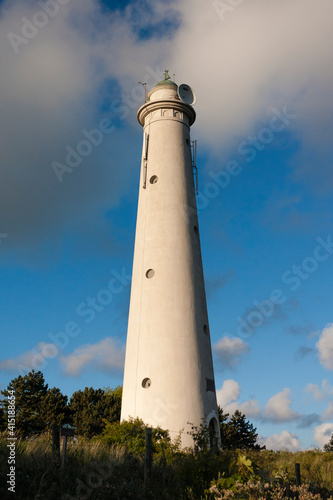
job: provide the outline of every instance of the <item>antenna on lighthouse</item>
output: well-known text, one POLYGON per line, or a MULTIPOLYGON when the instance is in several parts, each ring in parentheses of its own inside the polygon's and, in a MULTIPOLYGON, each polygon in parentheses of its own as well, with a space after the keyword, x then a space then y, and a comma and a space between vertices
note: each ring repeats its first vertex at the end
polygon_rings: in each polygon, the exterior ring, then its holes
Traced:
POLYGON ((140 84, 144 86, 145 98, 145 102, 144 100, 145 104, 147 100, 147 82, 138 82, 138 84, 140 84))

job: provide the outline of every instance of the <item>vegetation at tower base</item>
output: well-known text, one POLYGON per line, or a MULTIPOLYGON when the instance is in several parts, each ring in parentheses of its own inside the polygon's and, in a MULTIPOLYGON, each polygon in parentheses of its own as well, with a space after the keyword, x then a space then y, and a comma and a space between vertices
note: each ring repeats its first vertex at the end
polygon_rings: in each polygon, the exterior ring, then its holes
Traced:
MULTIPOLYGON (((145 450, 145 430, 147 426, 141 419, 137 418, 129 421, 107 423, 103 432, 101 441, 110 444, 108 445, 122 446, 126 447, 127 451, 134 454, 144 454, 145 450)), ((176 444, 172 444, 168 431, 164 430, 159 427, 152 429, 152 445, 154 453, 162 453, 169 448, 174 449, 179 449, 179 443, 176 439, 176 444)))
MULTIPOLYGON (((46 434, 36 439, 19 440, 16 447, 16 498, 24 500, 46 500, 79 499, 104 500, 108 499, 149 500, 212 500, 224 498, 247 499, 269 499, 287 498, 296 500, 333 499, 333 463, 329 453, 313 451, 295 453, 287 452, 225 450, 218 455, 207 450, 202 450, 195 453, 193 449, 181 450, 162 438, 157 440, 154 453, 152 477, 146 485, 143 480, 144 462, 144 453, 120 444, 111 445, 99 438, 88 440, 80 437, 76 440, 70 438, 67 453, 67 462, 65 467, 59 471, 55 470, 49 436, 46 434), (302 487, 295 489, 295 462, 301 464, 302 487)), ((0 437, 0 473, 2 478, 7 477, 7 443, 5 434, 0 437)), ((13 498, 3 480, 0 484, 0 499, 5 500, 13 498)), ((136 430, 143 424, 135 422, 136 430)))
MULTIPOLYGON (((75 437, 68 439, 67 458, 66 466, 62 469, 56 468, 53 456, 51 434, 46 427, 41 434, 41 413, 51 421, 55 416, 64 414, 58 389, 49 389, 41 372, 31 372, 28 376, 15 379, 9 385, 13 384, 24 393, 31 404, 34 400, 32 390, 39 389, 36 398, 41 395, 39 410, 35 405, 33 414, 25 412, 27 429, 39 429, 39 435, 21 434, 16 443, 16 498, 46 500, 80 499, 103 500, 107 499, 150 500, 208 500, 225 498, 246 499, 269 499, 288 498, 296 500, 333 499, 333 453, 316 450, 295 453, 264 450, 256 448, 256 429, 247 422, 244 414, 236 415, 235 419, 223 414, 221 425, 233 422, 233 427, 246 429, 249 440, 244 440, 245 446, 240 449, 234 449, 234 436, 230 441, 230 448, 217 452, 208 447, 209 431, 203 424, 197 427, 193 426, 191 431, 195 446, 184 450, 180 448, 180 439, 171 441, 168 431, 159 428, 153 429, 153 467, 151 480, 144 484, 145 423, 138 419, 119 423, 121 388, 97 390, 87 388, 76 392, 72 402, 79 423, 82 404, 91 409, 84 414, 90 424, 82 427, 75 437), (302 488, 295 487, 295 462, 301 464, 302 488), (92 418, 96 418, 101 433, 89 438, 98 429, 91 426, 92 418)), ((5 479, 8 472, 7 431, 0 434, 0 476, 5 479)), ((0 484, 0 499, 13 499, 13 494, 7 490, 6 484, 3 480, 0 484)), ((26 407, 21 393, 20 408, 26 407)), ((2 409, 5 415, 5 407, 3 402, 2 409)))

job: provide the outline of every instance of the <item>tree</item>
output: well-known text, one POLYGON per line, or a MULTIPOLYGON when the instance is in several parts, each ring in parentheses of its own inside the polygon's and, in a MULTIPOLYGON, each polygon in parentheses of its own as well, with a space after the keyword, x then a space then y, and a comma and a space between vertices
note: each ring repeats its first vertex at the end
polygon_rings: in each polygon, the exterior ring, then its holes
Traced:
POLYGON ((15 395, 15 431, 20 433, 24 438, 34 434, 38 434, 46 430, 54 423, 61 424, 68 418, 67 397, 62 395, 59 389, 56 388, 48 389, 48 384, 45 383, 44 377, 41 371, 36 372, 33 370, 24 376, 19 376, 11 381, 6 389, 0 392, 6 397, 0 402, 3 421, 2 426, 7 422, 9 401, 8 396, 15 395))
POLYGON ((327 444, 325 444, 323 448, 325 452, 333 452, 333 435, 332 433, 330 440, 327 444))
POLYGON ((104 418, 109 422, 119 422, 121 413, 122 393, 122 386, 118 386, 114 389, 110 389, 109 387, 105 388, 104 392, 104 397, 105 405, 106 409, 104 418))
POLYGON ((70 398, 69 407, 71 412, 73 423, 76 429, 77 434, 87 437, 91 437, 97 434, 100 434, 103 428, 103 412, 101 402, 102 396, 105 392, 101 389, 94 390, 96 389, 86 387, 83 392, 80 390, 73 393, 72 397, 70 398))
POLYGON ((33 434, 37 434, 44 430, 45 426, 41 418, 40 411, 42 398, 46 395, 48 387, 45 383, 44 376, 40 371, 36 372, 34 370, 23 376, 19 376, 10 382, 6 390, 0 392, 6 397, 1 402, 7 420, 8 402, 8 395, 15 395, 15 405, 16 419, 15 423, 16 431, 20 432, 25 437, 33 434))
POLYGON ((101 434, 107 422, 112 423, 120 420, 120 415, 122 391, 122 387, 118 387, 113 390, 109 388, 103 389, 96 389, 86 387, 83 392, 80 390, 73 393, 69 403, 69 407, 72 415, 73 423, 76 428, 77 434, 82 435, 89 438, 101 434))
POLYGON ((256 443, 258 435, 254 426, 250 422, 246 420, 246 416, 237 409, 230 419, 229 414, 223 414, 223 409, 219 407, 219 413, 222 449, 254 449, 259 450, 265 448, 256 443))
POLYGON ((42 405, 40 410, 43 420, 47 426, 48 429, 52 424, 56 424, 60 426, 64 424, 69 424, 71 421, 70 417, 70 413, 67 402, 68 402, 68 397, 63 395, 58 388, 53 388, 48 390, 45 396, 42 400, 42 405))

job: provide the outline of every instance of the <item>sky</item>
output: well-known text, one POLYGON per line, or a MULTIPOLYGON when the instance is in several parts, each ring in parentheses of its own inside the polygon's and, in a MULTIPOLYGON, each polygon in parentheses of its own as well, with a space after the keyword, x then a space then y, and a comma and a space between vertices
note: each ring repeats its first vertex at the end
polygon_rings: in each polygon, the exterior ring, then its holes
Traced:
POLYGON ((333 432, 333 245, 332 214, 333 202, 332 131, 333 125, 332 0, 218 0, 139 1, 66 0, 0 0, 1 65, 0 98, 1 111, 0 222, 0 290, 1 318, 0 389, 5 389, 12 378, 40 369, 50 387, 58 387, 68 396, 85 387, 115 387, 122 383, 143 131, 135 116, 144 99, 143 81, 151 89, 167 68, 178 84, 187 83, 195 90, 197 119, 191 130, 191 139, 198 141, 199 192, 197 200, 218 402, 230 414, 239 408, 258 430, 259 442, 271 449, 298 450, 323 447, 333 432), (103 293, 112 279, 112 296, 103 293))

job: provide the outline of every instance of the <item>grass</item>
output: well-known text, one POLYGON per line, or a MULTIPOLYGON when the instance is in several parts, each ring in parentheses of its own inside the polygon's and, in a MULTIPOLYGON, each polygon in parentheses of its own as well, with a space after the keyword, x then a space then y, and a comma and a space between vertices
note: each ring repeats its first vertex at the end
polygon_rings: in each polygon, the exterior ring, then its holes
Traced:
POLYGON ((189 450, 183 452, 176 448, 161 450, 154 455, 153 472, 151 480, 145 485, 143 480, 144 456, 142 452, 130 452, 126 447, 108 443, 98 439, 69 441, 66 466, 62 469, 58 459, 52 454, 51 436, 47 434, 26 440, 18 440, 16 447, 16 490, 15 495, 7 490, 6 478, 9 471, 6 435, 0 435, 0 473, 1 477, 0 498, 4 500, 15 498, 22 500, 68 500, 73 499, 90 500, 132 500, 193 500, 227 498, 296 498, 300 500, 314 498, 328 499, 333 493, 333 453, 316 450, 293 453, 289 452, 255 451, 237 453, 226 451, 217 456, 207 451, 195 453, 189 450), (295 463, 300 463, 302 483, 311 485, 309 490, 291 492, 295 482, 295 463), (220 485, 239 484, 227 490, 220 485), (263 490, 266 484, 266 496, 259 496, 259 490, 263 490), (239 457, 245 454, 248 461, 239 461, 239 457), (261 485, 256 487, 247 485, 256 483, 261 485), (240 479, 242 484, 236 483, 240 479))

